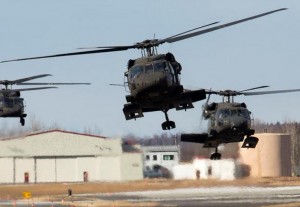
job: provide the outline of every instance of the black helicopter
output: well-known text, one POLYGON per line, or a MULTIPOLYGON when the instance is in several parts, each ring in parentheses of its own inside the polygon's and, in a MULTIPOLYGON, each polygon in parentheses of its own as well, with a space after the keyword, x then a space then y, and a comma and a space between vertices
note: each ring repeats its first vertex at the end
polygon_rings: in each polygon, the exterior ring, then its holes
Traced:
POLYGON ((53 86, 37 87, 30 88, 14 89, 9 89, 8 86, 17 85, 75 85, 82 84, 87 85, 91 83, 38 83, 30 82, 32 83, 26 82, 35 79, 44 77, 51 76, 50 74, 41 74, 43 75, 38 75, 24 78, 15 80, 0 80, 0 84, 4 86, 5 87, 0 90, 0 117, 19 117, 21 125, 24 126, 25 124, 25 118, 27 115, 25 112, 24 100, 21 96, 21 91, 27 91, 36 90, 49 89, 58 88, 53 86))
POLYGON ((194 107, 192 103, 202 100, 206 98, 205 90, 187 90, 180 84, 180 76, 182 68, 179 62, 177 62, 173 54, 169 53, 165 54, 157 54, 157 48, 158 46, 165 43, 172 43, 210 32, 271 14, 280 11, 286 10, 286 8, 282 8, 254 16, 201 30, 200 29, 216 24, 216 22, 177 34, 164 39, 155 39, 145 40, 129 46, 112 46, 88 48, 79 48, 82 49, 89 49, 88 51, 76 52, 36 57, 18 59, 3 61, 0 63, 15 61, 68 56, 89 54, 122 51, 130 49, 140 49, 142 52, 142 57, 137 59, 129 60, 128 63, 127 70, 124 74, 126 80, 124 86, 128 87, 130 91, 130 95, 125 96, 127 102, 124 106, 123 110, 126 120, 139 118, 144 116, 143 112, 163 111, 165 115, 166 120, 162 125, 163 130, 175 128, 175 122, 169 120, 167 113, 169 109, 176 108, 176 110, 185 110, 194 107))
POLYGON ((199 134, 181 134, 181 141, 186 142, 191 142, 204 144, 203 147, 206 148, 215 148, 215 153, 212 154, 210 158, 214 160, 221 159, 221 155, 218 151, 218 145, 223 144, 237 142, 242 142, 243 140, 242 148, 255 148, 258 142, 258 138, 253 136, 255 133, 251 116, 251 112, 247 108, 246 103, 238 103, 234 102, 234 96, 241 95, 249 96, 254 95, 261 95, 281 93, 295 92, 299 92, 300 89, 282 90, 252 92, 248 92, 256 89, 265 88, 269 86, 261 86, 245 90, 239 91, 228 90, 218 91, 206 90, 206 94, 210 94, 205 105, 204 104, 202 115, 203 119, 208 120, 208 132, 199 134), (219 103, 215 103, 215 102, 208 104, 211 93, 212 94, 223 96, 223 102, 219 103))

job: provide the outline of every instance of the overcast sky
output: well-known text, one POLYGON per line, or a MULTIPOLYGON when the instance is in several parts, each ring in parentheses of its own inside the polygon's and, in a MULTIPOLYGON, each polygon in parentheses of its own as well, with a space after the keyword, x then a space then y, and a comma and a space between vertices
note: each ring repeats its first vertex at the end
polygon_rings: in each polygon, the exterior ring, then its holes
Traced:
MULTIPOLYGON (((287 10, 220 30, 171 44, 164 44, 158 48, 160 53, 172 52, 183 67, 181 81, 184 87, 191 89, 203 88, 219 90, 229 89, 240 90, 269 84, 271 90, 300 88, 299 74, 300 60, 299 56, 300 44, 300 1, 258 0, 247 1, 239 0, 216 1, 188 0, 154 0, 150 1, 136 0, 119 1, 115 0, 100 1, 96 0, 29 0, 25 1, 9 0, 1 0, 0 15, 0 60, 46 55, 68 52, 74 52, 80 47, 116 45, 128 45, 154 37, 160 39, 203 25, 217 21, 222 24, 280 8, 289 8, 287 10)), ((54 77, 47 77, 36 81, 57 82, 92 82, 91 86, 62 86, 58 89, 39 91, 23 92, 22 97, 26 100, 27 124, 34 118, 48 125, 57 124, 69 131, 82 131, 86 128, 99 129, 103 136, 120 136, 130 133, 142 136, 162 133, 161 123, 165 121, 163 112, 145 113, 142 119, 126 121, 122 110, 127 92, 121 87, 109 86, 110 83, 122 84, 128 59, 140 58, 140 51, 136 50, 127 51, 16 62, 0 64, 0 79, 7 79, 11 80, 39 74, 50 73, 54 77)), ((292 120, 300 122, 300 93, 262 96, 237 97, 235 101, 246 102, 254 117, 269 122, 292 120)), ((176 122, 177 128, 170 133, 185 132, 197 132, 204 129, 206 125, 200 125, 202 105, 206 102, 204 100, 194 104, 196 108, 185 111, 169 110, 169 118, 176 122)), ((0 125, 21 128, 18 118, 0 119, 0 125)), ((221 97, 211 97, 211 101, 221 101, 221 97)))

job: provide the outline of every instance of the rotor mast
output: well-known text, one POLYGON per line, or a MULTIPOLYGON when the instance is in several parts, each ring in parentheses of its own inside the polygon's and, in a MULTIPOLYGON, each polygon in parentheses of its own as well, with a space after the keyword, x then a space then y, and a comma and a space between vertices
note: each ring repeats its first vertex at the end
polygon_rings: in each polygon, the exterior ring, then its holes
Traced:
POLYGON ((158 40, 159 39, 154 39, 152 40, 144 40, 143 42, 137 43, 136 42, 136 47, 137 49, 141 49, 141 53, 142 57, 150 57, 156 55, 157 55, 157 46, 159 45, 158 40))

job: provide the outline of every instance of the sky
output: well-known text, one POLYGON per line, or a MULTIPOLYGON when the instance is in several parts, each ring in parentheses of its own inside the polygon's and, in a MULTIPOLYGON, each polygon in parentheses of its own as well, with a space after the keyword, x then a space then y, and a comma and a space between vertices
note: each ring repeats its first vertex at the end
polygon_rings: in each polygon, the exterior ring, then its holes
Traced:
MULTIPOLYGON (((14 0, 1 0, 0 15, 0 61, 12 59, 55 54, 67 52, 75 52, 81 47, 92 47, 114 45, 130 45, 153 37, 162 39, 187 30, 217 21, 222 24, 281 8, 289 9, 274 14, 171 44, 163 44, 158 49, 159 53, 172 52, 183 67, 181 81, 184 88, 191 89, 203 88, 217 90, 231 89, 240 90, 266 85, 270 86, 268 90, 292 89, 300 88, 299 56, 300 44, 300 1, 292 0, 257 0, 247 1, 241 0, 211 1, 197 0, 154 0, 150 1, 140 0, 119 1, 115 0, 47 0, 43 1, 35 0, 20 1, 14 0)), ((4 63, 0 64, 0 80, 12 80, 40 74, 52 74, 53 76, 37 80, 48 82, 91 82, 90 86, 61 86, 57 89, 23 92, 22 97, 26 100, 27 124, 32 120, 37 120, 47 125, 56 124, 67 130, 80 132, 86 129, 96 130, 104 136, 119 137, 130 134, 142 137, 164 133, 160 124, 165 121, 163 112, 145 113, 143 118, 126 121, 122 110, 127 93, 122 87, 110 86, 110 83, 123 84, 128 59, 138 58, 141 54, 138 49, 118 52, 4 63)), ((244 96, 236 97, 236 101, 246 103, 254 118, 269 122, 300 121, 300 93, 290 93, 261 96, 244 96)), ((202 106, 206 101, 194 103, 195 108, 185 111, 169 110, 169 118, 176 122, 176 128, 167 133, 173 134, 183 132, 199 132, 205 130, 206 124, 201 121, 202 106)), ((1 118, 0 125, 12 128, 22 128, 17 118, 1 118)), ((211 101, 220 102, 222 97, 212 96, 211 101)))

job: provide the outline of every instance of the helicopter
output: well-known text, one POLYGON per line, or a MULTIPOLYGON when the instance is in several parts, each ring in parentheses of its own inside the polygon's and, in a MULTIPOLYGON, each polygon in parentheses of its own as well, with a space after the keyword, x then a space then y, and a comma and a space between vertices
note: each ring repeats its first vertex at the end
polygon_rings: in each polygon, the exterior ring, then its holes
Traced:
POLYGON ((168 113, 169 109, 184 110, 194 108, 193 103, 199 101, 204 100, 206 96, 205 90, 201 89, 197 90, 189 90, 184 88, 180 81, 180 77, 182 69, 181 64, 178 62, 173 54, 169 52, 165 54, 158 54, 157 49, 158 46, 165 43, 172 43, 190 38, 237 24, 265 16, 280 11, 286 10, 286 8, 283 8, 271 11, 217 26, 209 27, 219 22, 215 22, 180 33, 163 39, 148 39, 131 45, 123 46, 107 46, 83 48, 78 48, 87 50, 85 51, 66 53, 28 58, 17 59, 1 61, 1 63, 7 62, 47 58, 79 55, 123 51, 133 49, 140 49, 142 57, 135 59, 130 59, 127 65, 127 69, 124 74, 124 87, 129 89, 130 94, 126 96, 126 103, 123 108, 123 112, 126 120, 129 120, 144 117, 144 112, 163 111, 166 121, 161 124, 163 130, 169 130, 176 127, 175 122, 169 120, 168 113), (205 29, 202 28, 210 27, 205 29))
POLYGON ((300 89, 280 90, 268 91, 248 92, 254 90, 268 87, 270 86, 262 86, 240 91, 230 90, 219 91, 207 90, 205 93, 209 95, 206 103, 203 108, 202 117, 204 120, 208 120, 208 129, 206 133, 196 134, 181 134, 181 142, 188 142, 199 143, 203 144, 203 148, 215 148, 215 152, 211 155, 210 159, 215 160, 221 159, 221 155, 218 151, 218 145, 223 144, 237 142, 243 142, 242 148, 255 148, 259 140, 258 138, 253 136, 255 134, 255 130, 253 127, 253 118, 251 118, 251 111, 249 111, 245 103, 240 103, 234 102, 234 97, 240 95, 250 96, 255 95, 261 95, 283 93, 295 92, 299 92, 300 89), (223 96, 223 100, 219 103, 214 102, 209 104, 209 99, 211 94, 223 96))
POLYGON ((76 85, 81 84, 88 85, 91 83, 42 83, 26 82, 28 81, 39 78, 47 77, 48 76, 53 76, 49 74, 40 74, 42 75, 38 75, 24 78, 15 80, 0 80, 0 84, 4 86, 5 87, 0 90, 0 117, 19 117, 21 125, 24 126, 25 124, 25 118, 27 115, 25 112, 25 107, 24 100, 21 96, 21 91, 27 91, 38 90, 49 89, 58 88, 53 86, 37 87, 29 88, 13 89, 9 89, 8 86, 17 85, 76 85))

